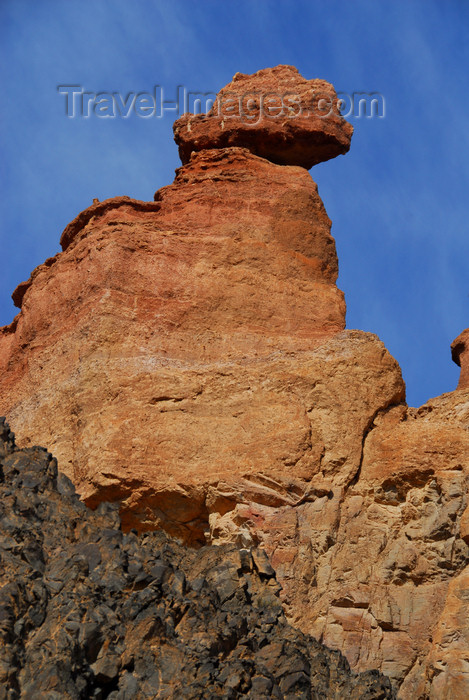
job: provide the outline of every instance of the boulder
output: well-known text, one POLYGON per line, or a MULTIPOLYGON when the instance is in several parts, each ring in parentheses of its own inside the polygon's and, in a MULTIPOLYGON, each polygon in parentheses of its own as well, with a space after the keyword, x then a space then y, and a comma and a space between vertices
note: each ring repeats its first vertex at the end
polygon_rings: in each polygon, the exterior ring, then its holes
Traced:
POLYGON ((237 73, 231 82, 219 92, 212 107, 207 114, 186 114, 174 123, 174 133, 182 163, 190 161, 191 153, 209 149, 235 146, 247 148, 253 153, 278 164, 299 166, 308 169, 321 162, 345 153, 349 150, 353 128, 340 114, 340 102, 332 85, 324 80, 305 80, 293 66, 281 65, 273 68, 263 69, 252 75, 237 73))

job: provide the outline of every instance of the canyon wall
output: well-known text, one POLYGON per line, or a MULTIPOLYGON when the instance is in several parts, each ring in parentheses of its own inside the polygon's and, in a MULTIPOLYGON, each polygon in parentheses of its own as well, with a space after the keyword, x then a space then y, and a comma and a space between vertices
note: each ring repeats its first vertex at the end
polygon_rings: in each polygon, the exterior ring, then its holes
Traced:
POLYGON ((12 324, 0 330, 0 413, 6 415, 21 446, 46 444, 88 505, 95 507, 104 500, 118 501, 124 530, 163 529, 190 546, 233 544, 243 548, 262 546, 269 555, 282 587, 281 597, 289 622, 344 654, 355 671, 377 668, 390 677, 402 698, 464 698, 469 694, 467 582, 469 558, 469 513, 467 505, 469 462, 469 374, 464 333, 453 345, 453 357, 462 367, 459 388, 416 409, 407 406, 400 368, 375 335, 345 328, 345 302, 336 284, 338 264, 330 221, 307 168, 347 151, 353 130, 340 115, 332 86, 322 81, 305 81, 293 67, 281 66, 248 76, 237 74, 208 115, 184 115, 174 126, 182 162, 173 184, 158 190, 152 203, 120 197, 93 204, 68 225, 61 238, 63 251, 37 268, 12 296, 21 311, 12 324))

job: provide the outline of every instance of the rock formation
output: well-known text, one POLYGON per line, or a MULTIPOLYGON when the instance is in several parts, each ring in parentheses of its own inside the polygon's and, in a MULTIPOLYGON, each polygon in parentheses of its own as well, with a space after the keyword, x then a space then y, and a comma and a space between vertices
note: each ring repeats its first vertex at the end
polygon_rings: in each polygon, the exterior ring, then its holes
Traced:
POLYGON ((195 115, 187 114, 175 122, 174 132, 183 164, 189 162, 192 152, 208 149, 236 146, 248 148, 251 152, 275 163, 301 166, 308 169, 320 162, 325 161, 348 151, 353 129, 340 115, 338 100, 333 86, 323 80, 305 80, 292 66, 279 66, 259 71, 254 75, 236 74, 231 83, 220 91, 214 104, 207 114, 195 115))
POLYGON ((469 329, 465 329, 453 342, 451 346, 453 360, 461 369, 460 377, 458 387, 462 389, 469 388, 469 329))
MULTIPOLYGON (((106 498, 121 501, 124 524, 143 530, 161 522, 168 531, 190 542, 204 543, 210 512, 230 507, 231 502, 216 487, 222 478, 244 491, 243 478, 260 498, 294 502, 319 467, 323 444, 311 444, 310 400, 303 390, 321 370, 323 351, 315 348, 345 328, 345 303, 336 285, 338 262, 328 217, 309 173, 300 166, 279 166, 238 146, 200 150, 177 173, 174 184, 157 191, 153 204, 121 197, 94 204, 75 219, 61 235, 63 252, 36 269, 28 282, 21 284, 12 295, 22 314, 0 335, 1 406, 23 444, 45 443, 91 506, 106 498), (274 479, 273 489, 261 480, 274 479)), ((369 400, 365 421, 404 388, 395 375, 369 400)), ((381 363, 381 344, 363 339, 363 346, 377 364, 381 363)), ((325 144, 330 130, 345 121, 335 114, 322 120, 325 144)))
POLYGON ((162 529, 190 545, 260 546, 268 553, 282 587, 281 598, 290 623, 344 654, 355 671, 377 668, 389 676, 403 699, 459 698, 469 695, 467 596, 469 545, 468 478, 469 466, 469 390, 464 333, 453 345, 453 356, 462 366, 459 388, 416 409, 407 407, 400 368, 375 335, 345 329, 345 303, 336 283, 338 263, 327 215, 306 167, 348 150, 352 130, 339 114, 333 87, 322 81, 305 81, 293 68, 283 66, 246 76, 237 74, 207 116, 186 115, 174 125, 182 162, 173 184, 158 191, 152 203, 121 197, 94 204, 68 225, 61 238, 63 252, 41 265, 12 295, 21 312, 12 324, 0 331, 0 411, 6 414, 22 446, 46 444, 88 505, 94 507, 106 500, 119 502, 124 531, 162 529), (274 115, 279 95, 283 113, 274 115))
POLYGON ((161 531, 138 536, 134 532, 122 533, 116 508, 103 502, 93 514, 76 496, 71 482, 57 471, 57 462, 44 448, 17 449, 6 425, 0 418, 0 700, 31 698, 142 700, 146 698, 304 698, 395 698, 389 680, 374 672, 352 674, 345 659, 287 624, 278 596, 279 586, 264 551, 233 546, 204 547, 196 552, 168 539, 161 531))

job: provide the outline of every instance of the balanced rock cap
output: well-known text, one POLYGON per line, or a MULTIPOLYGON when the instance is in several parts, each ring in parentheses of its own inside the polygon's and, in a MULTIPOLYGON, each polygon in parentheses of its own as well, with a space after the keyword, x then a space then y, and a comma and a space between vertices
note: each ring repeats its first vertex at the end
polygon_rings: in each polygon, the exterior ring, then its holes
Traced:
POLYGON ((333 86, 324 80, 306 80, 294 66, 280 65, 275 67, 261 70, 251 75, 236 73, 232 81, 219 92, 213 106, 207 114, 185 114, 174 123, 174 135, 183 164, 189 162, 192 151, 235 146, 247 148, 253 153, 280 165, 296 165, 309 169, 316 164, 349 151, 353 128, 340 114, 338 98, 333 86))

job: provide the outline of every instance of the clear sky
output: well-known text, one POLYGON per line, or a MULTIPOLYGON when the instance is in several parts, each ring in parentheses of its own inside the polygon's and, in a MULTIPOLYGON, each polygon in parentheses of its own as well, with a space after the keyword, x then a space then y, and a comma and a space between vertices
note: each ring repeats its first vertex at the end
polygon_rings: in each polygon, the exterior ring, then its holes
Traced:
POLYGON ((459 370, 450 360, 450 343, 469 323, 468 237, 469 147, 469 1, 463 0, 160 0, 0 0, 1 103, 1 181, 0 238, 2 257, 0 284, 0 325, 9 323, 16 313, 9 295, 36 266, 57 252, 62 229, 97 196, 100 200, 123 194, 150 201, 156 189, 171 182, 179 162, 172 136, 173 116, 142 119, 133 112, 128 119, 66 118, 65 97, 57 92, 58 85, 80 85, 88 92, 151 92, 154 85, 162 85, 168 99, 174 99, 177 84, 199 92, 218 91, 237 71, 247 73, 278 64, 294 64, 306 78, 325 78, 343 93, 378 91, 385 97, 385 118, 350 118, 355 130, 350 153, 311 169, 330 217, 340 259, 339 286, 346 292, 347 326, 377 333, 402 366, 409 404, 417 405, 456 386, 459 370))

